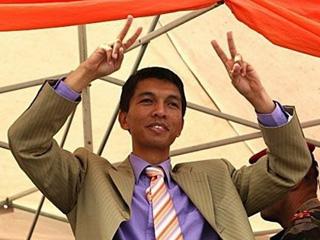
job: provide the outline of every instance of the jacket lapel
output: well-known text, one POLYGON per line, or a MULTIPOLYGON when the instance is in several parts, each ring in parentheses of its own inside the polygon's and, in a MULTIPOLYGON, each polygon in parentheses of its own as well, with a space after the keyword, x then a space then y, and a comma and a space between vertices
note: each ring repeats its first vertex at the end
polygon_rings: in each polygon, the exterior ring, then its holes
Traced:
POLYGON ((129 209, 131 209, 131 203, 133 194, 134 186, 134 176, 132 168, 128 157, 126 160, 122 162, 116 167, 110 170, 109 173, 113 181, 116 186, 122 197, 126 203, 129 209))
MULTIPOLYGON (((215 221, 215 217, 213 203, 213 197, 208 182, 207 175, 193 171, 192 172, 192 168, 188 171, 177 171, 173 170, 171 173, 172 177, 188 196, 192 202, 202 215, 213 228, 213 229, 220 232, 224 229, 218 229, 215 221)), ((122 162, 116 167, 110 170, 109 174, 129 209, 131 209, 131 203, 133 194, 134 186, 134 174, 130 163, 128 158, 122 162)))
POLYGON ((174 171, 171 173, 172 177, 178 184, 188 196, 195 206, 201 213, 202 215, 213 228, 214 229, 219 231, 216 226, 214 213, 213 202, 213 198, 211 194, 207 177, 205 174, 196 172, 197 171, 192 171, 192 167, 189 171, 174 171))

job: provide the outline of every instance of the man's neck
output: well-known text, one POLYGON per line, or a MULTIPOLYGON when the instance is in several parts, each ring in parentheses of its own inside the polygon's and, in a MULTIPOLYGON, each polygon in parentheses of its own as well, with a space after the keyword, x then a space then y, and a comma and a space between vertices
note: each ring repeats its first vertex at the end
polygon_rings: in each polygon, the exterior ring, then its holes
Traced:
POLYGON ((133 154, 153 165, 159 164, 168 159, 169 157, 169 151, 167 150, 151 149, 145 150, 137 149, 133 149, 133 154))

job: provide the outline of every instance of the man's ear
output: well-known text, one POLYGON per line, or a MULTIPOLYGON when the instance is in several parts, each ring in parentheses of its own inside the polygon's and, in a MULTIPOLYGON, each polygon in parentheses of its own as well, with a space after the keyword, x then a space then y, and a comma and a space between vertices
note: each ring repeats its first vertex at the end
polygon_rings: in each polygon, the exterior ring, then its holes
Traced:
POLYGON ((184 126, 184 118, 182 118, 181 127, 179 132, 176 137, 179 137, 180 136, 184 126))
POLYGON ((129 127, 127 121, 127 112, 121 111, 120 111, 118 115, 118 120, 122 129, 127 130, 129 130, 129 127))

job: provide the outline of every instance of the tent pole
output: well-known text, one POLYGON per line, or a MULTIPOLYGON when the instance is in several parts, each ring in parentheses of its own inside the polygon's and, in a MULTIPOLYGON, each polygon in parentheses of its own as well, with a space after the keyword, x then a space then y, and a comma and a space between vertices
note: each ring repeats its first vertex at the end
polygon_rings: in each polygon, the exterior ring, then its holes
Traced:
MULTIPOLYGON (((83 121, 84 141, 84 145, 88 150, 93 151, 93 147, 92 126, 91 112, 90 93, 90 88, 89 90, 90 84, 89 86, 85 88, 82 92, 82 109, 83 121)), ((78 27, 79 52, 80 62, 80 63, 86 60, 87 58, 87 46, 86 29, 86 25, 82 25, 78 27)))
POLYGON ((320 119, 315 119, 317 120, 312 120, 301 123, 301 126, 304 128, 311 127, 315 126, 320 125, 320 119))
POLYGON ((188 102, 187 105, 189 108, 204 113, 220 118, 237 123, 242 125, 256 129, 260 129, 259 125, 257 123, 243 119, 233 115, 228 114, 215 110, 192 103, 188 102))
POLYGON ((148 34, 141 38, 126 51, 130 51, 146 43, 171 30, 191 20, 209 11, 218 7, 224 3, 225 2, 221 1, 210 7, 195 11, 194 11, 174 20, 173 21, 154 31, 148 34))
POLYGON ((28 189, 16 194, 11 196, 7 198, 7 202, 11 203, 10 204, 15 200, 19 199, 26 196, 38 191, 39 190, 35 187, 31 187, 33 188, 28 189))
POLYGON ((33 222, 29 231, 27 238, 27 240, 30 240, 34 231, 34 229, 37 223, 39 215, 41 211, 41 209, 43 205, 45 198, 43 195, 40 201, 40 203, 36 212, 35 216, 33 220, 33 222))
POLYGON ((170 156, 176 156, 185 154, 202 150, 204 150, 229 144, 235 143, 247 140, 255 139, 261 137, 263 133, 259 132, 255 132, 253 133, 241 135, 234 137, 224 139, 206 143, 197 145, 189 146, 191 147, 186 147, 174 150, 170 152, 170 156))
POLYGON ((107 76, 100 78, 100 80, 110 83, 120 86, 123 86, 125 82, 125 81, 112 77, 108 76, 107 76))
POLYGON ((66 75, 66 72, 65 74, 61 74, 48 77, 35 80, 33 80, 21 83, 11 85, 2 87, 0 87, 0 94, 8 92, 22 89, 32 87, 43 84, 47 79, 56 79, 66 75))
MULTIPOLYGON (((68 220, 66 218, 58 216, 59 215, 56 215, 44 212, 40 212, 39 216, 40 215, 51 219, 57 220, 59 221, 68 223, 68 220)), ((26 207, 19 204, 12 204, 12 207, 17 209, 31 213, 36 213, 36 210, 32 209, 33 208, 26 207)))
MULTIPOLYGON (((138 69, 143 57, 148 46, 148 43, 146 43, 142 45, 137 57, 137 58, 132 68, 131 74, 134 74, 137 70, 138 69)), ((154 17, 148 31, 148 33, 150 33, 154 32, 155 29, 157 24, 158 24, 160 17, 160 15, 154 17)))
MULTIPOLYGON (((101 155, 107 142, 115 123, 118 115, 119 109, 119 101, 118 103, 113 114, 110 122, 97 152, 98 155, 101 155)), ((139 66, 144 55, 146 50, 149 43, 147 42, 142 45, 138 54, 138 56, 134 64, 130 75, 136 72, 139 66)), ((155 17, 154 17, 151 24, 148 33, 155 31, 153 30, 155 29, 160 17, 160 15, 155 17)))
POLYGON ((106 131, 101 142, 97 152, 98 155, 101 156, 103 152, 105 146, 108 140, 117 118, 119 109, 119 102, 118 102, 112 115, 111 119, 109 123, 106 131))
POLYGON ((10 150, 9 144, 5 142, 1 141, 0 142, 0 148, 2 148, 10 150))
POLYGON ((76 109, 72 112, 72 113, 68 120, 66 127, 66 128, 62 137, 60 144, 60 145, 62 149, 64 145, 68 134, 72 123, 73 119, 75 115, 76 109))
POLYGON ((306 138, 306 141, 318 147, 320 147, 320 141, 308 138, 306 138))

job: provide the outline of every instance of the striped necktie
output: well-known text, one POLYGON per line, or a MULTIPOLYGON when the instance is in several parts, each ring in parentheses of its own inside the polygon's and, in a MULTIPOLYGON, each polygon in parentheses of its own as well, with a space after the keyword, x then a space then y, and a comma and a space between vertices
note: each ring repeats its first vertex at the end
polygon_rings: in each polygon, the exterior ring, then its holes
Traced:
POLYGON ((156 240, 183 240, 183 236, 182 233, 174 206, 166 185, 164 181, 164 173, 161 167, 147 167, 145 170, 146 175, 150 178, 150 186, 146 190, 146 195, 149 202, 152 206, 155 235, 156 240))

